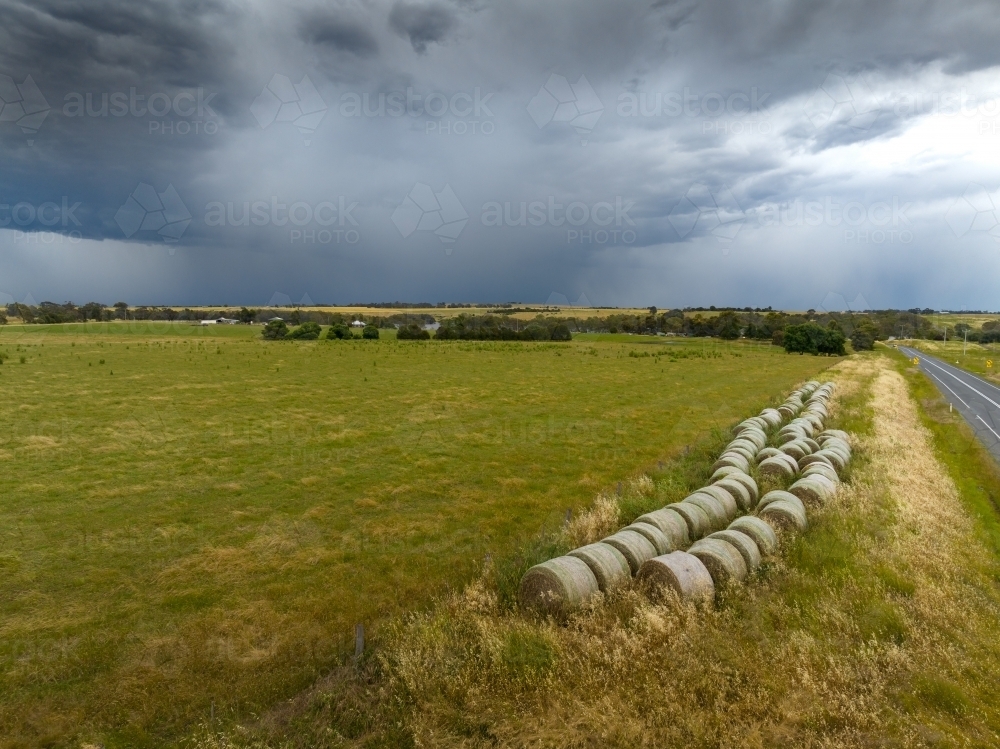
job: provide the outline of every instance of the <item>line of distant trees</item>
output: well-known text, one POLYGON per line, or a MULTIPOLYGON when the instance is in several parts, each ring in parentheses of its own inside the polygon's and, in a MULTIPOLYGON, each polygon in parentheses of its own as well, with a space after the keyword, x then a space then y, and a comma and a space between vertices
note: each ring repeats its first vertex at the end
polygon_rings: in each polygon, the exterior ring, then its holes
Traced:
MULTIPOLYGON (((480 315, 462 313, 454 317, 436 317, 428 310, 445 306, 425 304, 421 310, 386 314, 339 312, 337 308, 321 309, 243 307, 234 315, 240 322, 262 324, 279 317, 293 327, 309 322, 324 326, 348 325, 356 319, 379 328, 407 328, 408 334, 438 322, 440 326, 434 337, 444 339, 511 340, 564 340, 568 333, 592 332, 675 335, 689 337, 749 338, 784 345, 785 332, 791 327, 813 324, 823 329, 836 329, 859 350, 873 347, 874 342, 894 336, 937 340, 962 338, 981 343, 1000 342, 1000 321, 987 321, 977 328, 965 323, 937 326, 928 317, 933 309, 875 310, 858 313, 808 310, 799 314, 764 308, 696 308, 661 310, 651 306, 643 313, 613 313, 606 316, 582 316, 550 314, 556 309, 494 305, 490 312, 480 315), (537 313, 534 319, 526 322, 513 315, 529 311, 537 313)), ((34 306, 16 302, 0 309, 0 325, 15 317, 26 323, 39 324, 121 320, 194 321, 234 316, 233 308, 201 309, 144 306, 132 307, 121 301, 109 306, 94 301, 81 305, 46 301, 34 306)), ((379 308, 388 311, 403 303, 383 303, 379 308)), ((447 308, 465 308, 473 305, 447 304, 447 308)), ((810 329, 813 340, 818 336, 810 329)))

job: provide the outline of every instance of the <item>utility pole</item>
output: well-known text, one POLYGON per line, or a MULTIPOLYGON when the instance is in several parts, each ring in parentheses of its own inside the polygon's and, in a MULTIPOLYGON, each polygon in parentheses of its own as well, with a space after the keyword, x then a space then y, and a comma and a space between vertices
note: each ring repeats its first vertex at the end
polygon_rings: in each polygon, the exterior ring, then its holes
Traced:
POLYGON ((964 358, 966 354, 967 340, 967 335, 968 329, 964 330, 965 334, 963 345, 963 358, 964 358))

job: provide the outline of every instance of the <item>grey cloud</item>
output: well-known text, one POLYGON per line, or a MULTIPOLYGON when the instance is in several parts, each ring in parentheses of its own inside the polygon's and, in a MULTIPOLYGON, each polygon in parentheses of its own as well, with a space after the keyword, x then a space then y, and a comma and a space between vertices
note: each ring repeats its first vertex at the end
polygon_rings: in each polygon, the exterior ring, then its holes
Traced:
MULTIPOLYGON (((984 2, 929 0, 917 14, 898 1, 825 3, 767 0, 755 7, 729 0, 597 0, 501 0, 488 4, 356 0, 333 6, 293 6, 262 0, 251 13, 222 2, 0 2, 0 72, 20 84, 30 72, 52 109, 34 136, 0 118, 0 204, 78 201, 82 244, 67 249, 88 272, 61 271, 53 253, 23 235, 47 230, 40 222, 0 229, 0 279, 15 279, 2 292, 46 298, 125 296, 137 301, 265 303, 275 291, 336 303, 364 298, 544 300, 554 292, 599 303, 736 303, 816 306, 825 274, 838 276, 837 294, 859 287, 873 305, 979 295, 969 306, 985 306, 998 255, 985 231, 955 238, 941 217, 969 182, 1000 189, 1000 176, 989 159, 955 157, 941 138, 927 142, 920 156, 861 160, 850 155, 861 148, 882 155, 900 148, 933 110, 902 111, 890 105, 908 93, 956 91, 1000 61, 995 42, 1000 20, 984 2), (763 205, 827 197, 843 202, 914 201, 924 212, 914 240, 904 246, 848 244, 843 227, 760 227, 755 212, 763 205), (486 227, 480 219, 484 203, 547 202, 613 203, 618 196, 634 203, 635 241, 595 241, 593 221, 569 242, 566 225, 486 227), (66 116, 64 96, 130 91, 146 94, 214 93, 216 133, 179 133, 180 116, 66 116), (402 236, 390 218, 417 183, 454 189, 470 219, 449 253, 431 229, 402 236), (621 116, 617 102, 623 93, 730 97, 754 90, 768 98, 756 118, 770 127, 768 133, 741 130, 751 118, 732 113, 621 116), (114 216, 141 182, 162 193, 172 184, 193 218, 177 242, 168 244, 153 229, 137 229, 128 241, 114 216), (694 184, 730 190, 748 220, 727 246, 701 226, 680 237, 669 215, 694 184), (811 122, 805 102, 831 74, 869 77, 882 107, 870 124, 838 112, 811 122), (357 202, 358 242, 336 241, 339 225, 293 224, 282 214, 262 225, 242 222, 244 203, 334 205, 357 202), (604 108, 584 133, 571 124, 577 92, 560 87, 559 116, 533 117, 527 106, 552 75, 589 81, 604 108), (937 262, 942 246, 950 258, 966 251, 981 269, 974 279, 937 262), (276 74, 290 83, 269 99, 270 115, 258 120, 250 108, 276 74), (882 296, 855 278, 890 279, 891 260, 908 268, 907 285, 885 283, 882 296), (233 204, 234 221, 218 227, 205 221, 208 203, 233 204), (157 273, 143 278, 142 269, 152 257, 157 273), (774 262, 792 270, 768 278, 774 262), (391 113, 399 96, 405 109, 391 113)), ((1000 135, 969 130, 962 147, 981 147, 1000 135)))
POLYGON ((305 15, 300 23, 299 32, 302 37, 315 44, 327 46, 335 50, 348 52, 363 57, 375 54, 379 46, 374 35, 358 21, 344 17, 339 13, 315 11, 305 15))
POLYGON ((425 4, 411 3, 404 0, 397 0, 389 14, 389 24, 391 29, 401 36, 408 38, 415 51, 421 54, 425 53, 429 44, 443 42, 456 24, 456 14, 452 9, 444 5, 435 3, 425 4))

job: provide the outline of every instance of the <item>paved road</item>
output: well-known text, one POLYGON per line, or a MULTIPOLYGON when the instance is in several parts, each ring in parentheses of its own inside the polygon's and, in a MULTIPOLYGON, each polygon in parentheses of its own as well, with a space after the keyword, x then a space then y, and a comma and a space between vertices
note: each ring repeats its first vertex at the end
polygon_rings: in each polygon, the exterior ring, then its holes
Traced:
POLYGON ((996 459, 1000 462, 1000 388, 979 377, 925 353, 908 347, 900 346, 899 350, 911 358, 919 358, 919 368, 928 375, 945 397, 963 416, 972 427, 980 440, 996 459))

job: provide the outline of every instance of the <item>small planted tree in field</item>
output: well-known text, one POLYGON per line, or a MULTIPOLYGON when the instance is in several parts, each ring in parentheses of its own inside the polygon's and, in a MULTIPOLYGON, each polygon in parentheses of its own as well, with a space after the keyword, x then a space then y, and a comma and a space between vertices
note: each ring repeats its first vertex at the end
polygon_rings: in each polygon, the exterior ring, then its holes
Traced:
POLYGON ((321 328, 319 324, 314 322, 306 322, 288 333, 288 338, 306 340, 317 340, 321 332, 321 328))
POLYGON ((329 328, 325 337, 328 340, 340 340, 354 338, 349 328, 342 323, 336 323, 329 328))
POLYGON ((282 320, 272 320, 266 324, 262 333, 262 337, 267 340, 277 340, 284 339, 288 334, 288 325, 282 320))
POLYGON ((397 332, 397 340, 426 340, 430 339, 430 333, 416 324, 411 323, 400 327, 397 332))

